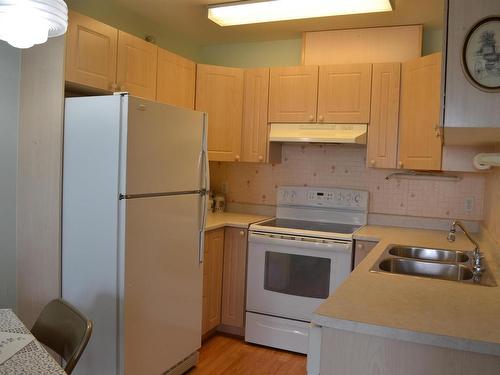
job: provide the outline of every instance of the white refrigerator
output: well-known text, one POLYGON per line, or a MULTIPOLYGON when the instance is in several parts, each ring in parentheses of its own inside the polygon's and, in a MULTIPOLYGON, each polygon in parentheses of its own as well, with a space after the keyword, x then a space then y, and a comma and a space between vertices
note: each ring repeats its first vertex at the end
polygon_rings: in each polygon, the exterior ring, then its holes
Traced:
POLYGON ((206 114, 120 94, 108 96, 68 98, 65 103, 62 235, 62 297, 77 307, 94 322, 94 330, 88 346, 74 372, 89 375, 180 374, 197 362, 201 341, 203 236, 206 213, 206 193, 209 188, 206 142, 206 114))

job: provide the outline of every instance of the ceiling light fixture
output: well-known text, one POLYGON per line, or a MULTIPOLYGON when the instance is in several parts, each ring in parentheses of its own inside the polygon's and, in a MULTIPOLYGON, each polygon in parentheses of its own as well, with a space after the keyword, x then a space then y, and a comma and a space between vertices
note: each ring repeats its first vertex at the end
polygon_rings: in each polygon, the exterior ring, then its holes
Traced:
POLYGON ((66 3, 62 0, 0 0, 0 39, 5 41, 17 48, 29 48, 36 44, 41 44, 46 42, 48 38, 62 35, 67 31, 68 9, 66 3))
POLYGON ((392 7, 391 0, 259 0, 252 0, 224 4, 212 5, 208 6, 208 18, 214 22, 221 26, 228 26, 277 21, 299 19, 354 14, 380 12, 391 11, 392 7))

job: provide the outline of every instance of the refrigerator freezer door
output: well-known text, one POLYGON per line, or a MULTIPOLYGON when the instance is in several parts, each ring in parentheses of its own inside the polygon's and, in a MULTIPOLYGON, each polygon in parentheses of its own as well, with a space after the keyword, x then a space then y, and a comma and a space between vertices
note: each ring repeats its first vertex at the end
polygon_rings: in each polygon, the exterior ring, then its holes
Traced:
POLYGON ((200 190, 203 186, 205 168, 203 158, 205 113, 203 113, 148 101, 133 97, 129 97, 126 158, 126 169, 121 169, 126 173, 125 180, 127 185, 120 190, 128 195, 200 190))
POLYGON ((184 195, 182 196, 152 197, 124 200, 120 201, 125 204, 124 261, 125 266, 123 323, 124 337, 124 360, 125 374, 161 374, 196 351, 201 345, 202 277, 202 265, 199 261, 199 232, 202 202, 205 198, 198 195, 184 195))

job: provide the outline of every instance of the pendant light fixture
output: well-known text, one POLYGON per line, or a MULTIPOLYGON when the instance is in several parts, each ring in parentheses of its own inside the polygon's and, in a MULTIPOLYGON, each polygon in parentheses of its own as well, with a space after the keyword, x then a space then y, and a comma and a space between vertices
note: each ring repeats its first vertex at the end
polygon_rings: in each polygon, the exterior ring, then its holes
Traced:
POLYGON ((278 21, 322 17, 352 14, 382 12, 391 11, 392 7, 391 0, 246 0, 213 5, 209 5, 208 10, 208 18, 214 22, 221 26, 228 26, 278 21))
POLYGON ((0 0, 0 39, 5 41, 16 48, 29 48, 36 44, 41 44, 46 42, 49 37, 54 37, 62 35, 66 32, 68 19, 68 9, 66 3, 62 0, 0 0))

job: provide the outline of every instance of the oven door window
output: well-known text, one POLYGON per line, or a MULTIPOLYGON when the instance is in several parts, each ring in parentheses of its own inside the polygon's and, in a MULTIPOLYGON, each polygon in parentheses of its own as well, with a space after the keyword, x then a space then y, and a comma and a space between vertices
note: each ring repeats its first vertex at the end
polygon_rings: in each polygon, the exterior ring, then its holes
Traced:
POLYGON ((309 256, 272 252, 267 251, 265 258, 265 269, 264 288, 267 290, 284 294, 306 297, 325 299, 329 296, 329 292, 331 269, 331 259, 309 256))

